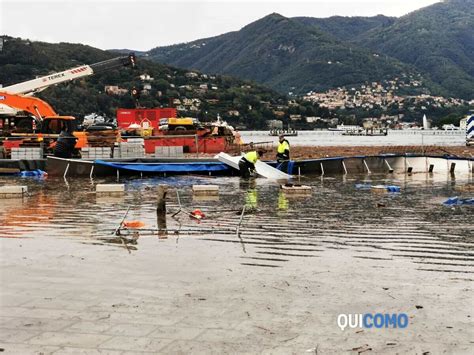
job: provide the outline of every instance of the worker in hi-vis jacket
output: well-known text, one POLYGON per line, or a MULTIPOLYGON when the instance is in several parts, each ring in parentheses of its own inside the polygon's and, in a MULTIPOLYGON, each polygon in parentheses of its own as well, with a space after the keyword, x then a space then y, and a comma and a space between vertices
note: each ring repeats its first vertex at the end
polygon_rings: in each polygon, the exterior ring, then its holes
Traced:
POLYGON ((279 144, 277 148, 277 161, 281 163, 282 162, 290 160, 290 146, 288 141, 286 140, 284 135, 280 135, 279 138, 279 144))
POLYGON ((242 177, 244 178, 248 178, 250 177, 251 173, 255 171, 255 165, 258 160, 263 156, 264 152, 263 150, 259 150, 257 151, 251 151, 247 153, 240 159, 239 164, 239 169, 242 177))

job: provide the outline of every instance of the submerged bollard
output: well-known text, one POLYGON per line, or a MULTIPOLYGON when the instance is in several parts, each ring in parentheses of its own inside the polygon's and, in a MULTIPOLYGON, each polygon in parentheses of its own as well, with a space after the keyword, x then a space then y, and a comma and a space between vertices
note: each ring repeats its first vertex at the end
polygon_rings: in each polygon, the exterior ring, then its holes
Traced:
POLYGON ((166 196, 168 188, 168 186, 166 185, 160 185, 159 184, 158 189, 157 215, 158 233, 159 236, 167 234, 166 229, 167 229, 166 220, 166 196))

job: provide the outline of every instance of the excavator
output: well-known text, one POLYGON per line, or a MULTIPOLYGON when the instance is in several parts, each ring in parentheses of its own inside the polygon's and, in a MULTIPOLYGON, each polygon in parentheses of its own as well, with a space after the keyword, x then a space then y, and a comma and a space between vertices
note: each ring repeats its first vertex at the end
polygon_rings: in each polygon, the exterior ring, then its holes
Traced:
POLYGON ((85 77, 108 70, 128 66, 134 68, 136 64, 136 56, 132 53, 127 56, 123 56, 88 65, 84 65, 9 86, 0 88, 0 105, 19 111, 24 111, 32 116, 0 116, 0 137, 3 137, 3 146, 7 149, 22 144, 22 139, 33 138, 38 140, 49 139, 57 139, 61 132, 65 132, 77 138, 76 148, 81 148, 87 145, 86 133, 76 131, 76 119, 72 116, 59 116, 48 103, 32 95, 54 85, 85 77))

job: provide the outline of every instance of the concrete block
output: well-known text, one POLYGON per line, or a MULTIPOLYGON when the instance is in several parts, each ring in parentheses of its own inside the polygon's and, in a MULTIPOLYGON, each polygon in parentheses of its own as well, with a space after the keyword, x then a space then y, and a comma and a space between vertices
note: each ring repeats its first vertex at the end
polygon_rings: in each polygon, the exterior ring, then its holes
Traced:
POLYGON ((17 197, 21 196, 26 193, 27 193, 27 186, 7 185, 5 186, 1 186, 0 189, 0 198, 6 198, 17 197))
POLYGON ((219 193, 219 189, 218 185, 193 185, 192 188, 194 194, 199 195, 218 195, 219 193))
POLYGON ((97 184, 96 187, 96 192, 99 193, 122 193, 125 191, 124 186, 124 184, 97 184))
POLYGON ((279 186, 284 193, 293 194, 310 194, 312 190, 313 189, 309 186, 305 185, 300 185, 287 184, 279 186))

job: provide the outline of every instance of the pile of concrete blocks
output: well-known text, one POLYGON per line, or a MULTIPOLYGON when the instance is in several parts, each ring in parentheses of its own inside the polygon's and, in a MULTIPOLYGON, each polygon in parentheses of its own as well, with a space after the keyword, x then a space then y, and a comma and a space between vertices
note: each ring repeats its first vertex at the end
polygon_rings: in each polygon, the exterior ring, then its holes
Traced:
POLYGON ((109 159, 111 158, 112 150, 110 147, 85 147, 81 149, 81 155, 83 159, 109 159))
POLYGON ((114 158, 138 158, 145 157, 145 149, 143 144, 139 142, 122 142, 124 143, 119 143, 119 146, 114 148, 114 158))
POLYGON ((159 146, 155 147, 155 157, 158 158, 162 157, 177 158, 182 157, 184 156, 183 147, 184 146, 159 146))
POLYGON ((33 147, 29 148, 25 147, 21 147, 19 148, 12 148, 11 151, 11 159, 14 160, 25 160, 42 159, 43 157, 43 149, 39 147, 33 147))

